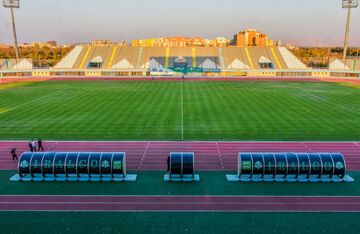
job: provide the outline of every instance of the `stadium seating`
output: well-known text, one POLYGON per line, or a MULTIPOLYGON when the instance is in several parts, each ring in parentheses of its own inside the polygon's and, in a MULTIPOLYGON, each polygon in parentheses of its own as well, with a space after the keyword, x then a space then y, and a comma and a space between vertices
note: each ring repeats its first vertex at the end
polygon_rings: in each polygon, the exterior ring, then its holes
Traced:
POLYGON ((175 67, 174 61, 179 58, 184 58, 187 62, 187 68, 199 68, 205 71, 214 71, 216 72, 225 71, 267 69, 307 69, 305 65, 292 54, 285 47, 226 47, 222 48, 202 47, 131 47, 109 46, 77 46, 54 67, 57 69, 85 69, 90 68, 89 64, 96 58, 102 57, 101 69, 122 70, 130 71, 135 70, 141 70, 145 72, 153 70, 155 68, 171 68, 175 67))
POLYGON ((306 69, 306 66, 297 58, 289 51, 284 47, 278 47, 278 49, 286 64, 289 69, 306 69))
POLYGON ((83 46, 76 46, 73 50, 64 57, 54 68, 59 69, 69 69, 73 68, 73 67, 81 52, 83 48, 83 46))

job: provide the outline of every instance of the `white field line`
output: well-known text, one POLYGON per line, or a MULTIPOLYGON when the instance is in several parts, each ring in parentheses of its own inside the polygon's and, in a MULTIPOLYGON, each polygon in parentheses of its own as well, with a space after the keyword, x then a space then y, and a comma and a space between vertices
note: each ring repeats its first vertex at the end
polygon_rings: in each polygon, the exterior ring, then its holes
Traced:
POLYGON ((296 87, 296 89, 301 90, 301 95, 307 97, 316 97, 316 98, 328 103, 333 106, 335 105, 337 107, 346 111, 350 112, 354 114, 358 114, 358 111, 355 110, 351 108, 345 107, 333 101, 331 101, 326 98, 324 98, 318 95, 314 94, 309 94, 306 89, 300 87, 296 87))
MULTIPOLYGON (((2 113, 4 113, 20 108, 28 105, 39 101, 42 100, 46 100, 47 97, 54 96, 59 93, 59 91, 57 92, 51 93, 47 95, 43 96, 40 97, 27 102, 25 102, 21 104, 15 106, 9 109, 8 111, 4 112, 2 113)), ((1 112, 0 115, 2 114, 1 112)))

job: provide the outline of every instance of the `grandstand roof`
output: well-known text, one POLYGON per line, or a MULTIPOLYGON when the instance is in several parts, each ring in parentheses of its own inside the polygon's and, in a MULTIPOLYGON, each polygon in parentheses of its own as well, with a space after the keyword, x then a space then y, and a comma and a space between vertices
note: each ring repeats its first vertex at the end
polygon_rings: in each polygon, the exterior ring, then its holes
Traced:
POLYGON ((91 60, 91 63, 103 63, 104 60, 103 59, 101 56, 98 56, 94 58, 91 60))
POLYGON ((347 70, 360 71, 360 59, 346 59, 345 64, 343 60, 339 59, 332 59, 329 64, 329 69, 334 70, 347 70))
POLYGON ((19 59, 17 62, 16 59, 0 59, 0 70, 30 70, 33 68, 32 61, 31 59, 27 59, 23 58, 25 59, 19 59))
POLYGON ((250 67, 249 66, 245 64, 241 61, 238 59, 236 59, 226 68, 231 69, 250 69, 250 67))
POLYGON ((259 63, 271 63, 273 62, 269 59, 263 56, 259 58, 261 59, 258 60, 259 63))

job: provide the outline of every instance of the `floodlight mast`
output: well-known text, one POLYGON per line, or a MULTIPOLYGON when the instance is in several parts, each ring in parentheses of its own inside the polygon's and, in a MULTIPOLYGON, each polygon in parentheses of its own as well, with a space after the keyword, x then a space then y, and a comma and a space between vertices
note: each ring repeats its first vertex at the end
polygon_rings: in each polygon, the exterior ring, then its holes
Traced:
POLYGON ((15 47, 16 59, 16 63, 18 62, 19 58, 19 53, 17 37, 16 31, 15 20, 14 12, 14 8, 20 8, 20 0, 3 0, 3 5, 5 8, 9 8, 11 13, 12 25, 13 34, 15 47))
POLYGON ((347 21, 345 34, 344 47, 343 55, 344 65, 346 64, 347 50, 348 52, 349 42, 350 25, 351 13, 351 9, 353 8, 357 8, 359 5, 359 1, 357 0, 342 0, 342 5, 343 9, 348 9, 347 21))

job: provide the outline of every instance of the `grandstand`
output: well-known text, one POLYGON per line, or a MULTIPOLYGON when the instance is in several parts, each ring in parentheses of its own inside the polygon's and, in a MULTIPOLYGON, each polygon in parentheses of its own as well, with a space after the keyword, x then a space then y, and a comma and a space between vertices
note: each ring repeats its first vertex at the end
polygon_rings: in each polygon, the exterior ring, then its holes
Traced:
POLYGON ((129 77, 162 76, 180 76, 184 74, 188 76, 229 77, 241 77, 245 76, 252 77, 351 77, 356 78, 360 77, 359 60, 353 59, 347 60, 345 65, 341 60, 335 59, 331 61, 328 69, 310 69, 285 47, 239 47, 235 46, 223 47, 135 47, 114 45, 110 46, 86 45, 78 45, 71 50, 60 62, 50 69, 33 69, 31 60, 22 59, 17 62, 13 59, 9 60, 0 60, 0 77, 62 77, 66 76, 77 77, 129 77))
POLYGON ((128 47, 110 46, 106 47, 102 46, 83 46, 79 45, 74 48, 66 57, 57 64, 54 68, 58 70, 85 70, 85 74, 101 76, 101 72, 108 71, 108 75, 115 75, 119 76, 124 75, 175 75, 180 72, 190 73, 200 73, 208 75, 238 75, 245 71, 267 70, 258 75, 276 75, 270 70, 281 70, 279 69, 291 70, 308 69, 303 63, 284 47, 227 47, 223 48, 197 47, 128 47))

